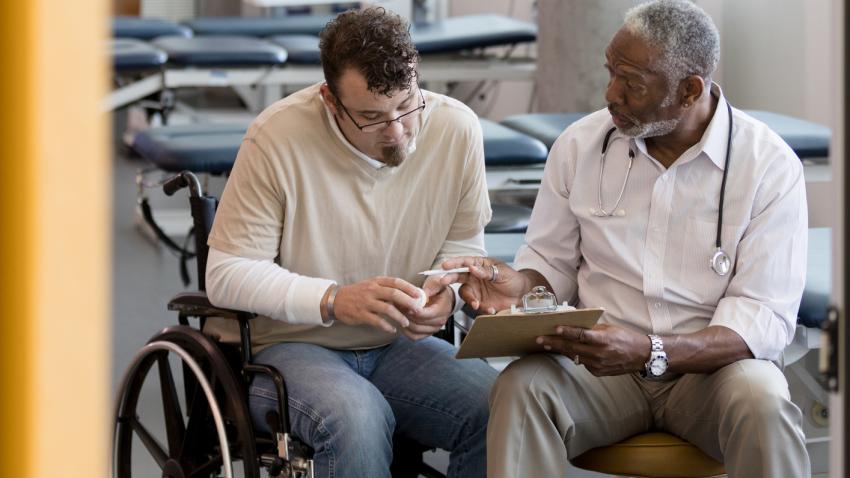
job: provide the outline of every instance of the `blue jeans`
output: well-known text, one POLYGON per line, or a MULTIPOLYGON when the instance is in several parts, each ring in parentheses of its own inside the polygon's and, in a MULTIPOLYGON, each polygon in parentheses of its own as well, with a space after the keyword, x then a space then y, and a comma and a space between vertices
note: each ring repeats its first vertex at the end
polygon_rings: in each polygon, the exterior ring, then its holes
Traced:
MULTIPOLYGON (((307 343, 280 343, 263 350, 254 361, 275 367, 283 376, 287 387, 292 434, 314 449, 314 465, 317 477, 335 477, 377 478, 390 476, 389 470, 392 459, 392 435, 397 433, 429 447, 436 447, 450 451, 449 477, 486 477, 486 427, 489 415, 488 396, 498 373, 482 360, 454 360, 455 349, 445 341, 430 336, 415 343, 401 336, 389 345, 374 349, 352 351, 331 349, 307 343)), ((271 380, 262 375, 256 377, 249 390, 249 404, 255 426, 261 430, 269 430, 264 416, 276 407, 276 392, 271 380)))

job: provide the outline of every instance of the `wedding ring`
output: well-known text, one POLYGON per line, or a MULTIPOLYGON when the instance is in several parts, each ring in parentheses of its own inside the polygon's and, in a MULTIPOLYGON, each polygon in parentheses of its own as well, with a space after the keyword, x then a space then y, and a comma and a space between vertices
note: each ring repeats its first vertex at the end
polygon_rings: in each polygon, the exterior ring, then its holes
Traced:
MULTIPOLYGON (((584 329, 582 329, 584 328, 580 329, 580 332, 578 337, 577 340, 579 343, 583 343, 583 339, 584 329)), ((577 358, 576 360, 578 360, 577 358)))
POLYGON ((580 357, 577 353, 574 357, 573 361, 576 366, 580 365, 580 357))
POLYGON ((495 264, 491 264, 490 266, 492 270, 492 276, 490 280, 490 282, 495 282, 497 281, 499 276, 499 272, 498 268, 495 264))

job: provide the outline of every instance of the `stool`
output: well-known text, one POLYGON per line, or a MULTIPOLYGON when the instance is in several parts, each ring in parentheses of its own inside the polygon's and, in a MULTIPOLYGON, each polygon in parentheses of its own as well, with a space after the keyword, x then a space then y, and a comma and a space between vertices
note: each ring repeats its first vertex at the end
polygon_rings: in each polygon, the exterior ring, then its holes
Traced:
POLYGON ((724 465, 709 457, 695 446, 673 435, 662 432, 650 432, 637 435, 613 445, 591 449, 573 460, 572 463, 577 467, 597 472, 636 478, 702 478, 726 476, 724 465))

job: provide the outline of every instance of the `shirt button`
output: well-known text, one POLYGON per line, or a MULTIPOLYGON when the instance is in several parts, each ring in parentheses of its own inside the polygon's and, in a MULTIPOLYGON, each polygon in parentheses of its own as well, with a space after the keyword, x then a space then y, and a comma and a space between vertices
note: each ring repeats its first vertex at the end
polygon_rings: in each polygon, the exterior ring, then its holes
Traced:
POLYGON ((656 302, 654 305, 654 306, 656 309, 660 309, 661 308, 661 304, 660 302, 656 302))

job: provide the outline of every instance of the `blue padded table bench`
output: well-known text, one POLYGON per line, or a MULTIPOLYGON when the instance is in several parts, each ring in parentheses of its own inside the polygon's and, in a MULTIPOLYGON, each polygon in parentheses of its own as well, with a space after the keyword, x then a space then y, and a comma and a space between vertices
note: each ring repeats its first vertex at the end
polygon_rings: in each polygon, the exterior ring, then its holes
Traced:
MULTIPOLYGON (((242 139, 249 123, 234 123, 232 124, 198 124, 167 126, 151 128, 138 134, 132 146, 140 155, 161 169, 171 172, 186 170, 219 174, 230 171, 242 139)), ((536 140, 486 119, 480 119, 484 136, 484 151, 487 168, 502 166, 532 166, 545 164, 547 151, 544 145, 536 140)))
MULTIPOLYGON (((781 114, 756 110, 745 110, 748 114, 765 123, 779 135, 795 152, 802 159, 818 163, 825 163, 829 155, 830 130, 822 125, 781 114)), ((585 113, 542 113, 517 115, 505 118, 501 123, 506 126, 541 140, 550 147, 561 133, 568 126, 585 115, 585 113)))
POLYGON ((411 37, 421 55, 455 52, 465 50, 497 46, 512 45, 520 43, 535 42, 537 38, 537 28, 535 24, 500 15, 470 15, 453 17, 430 23, 416 24, 411 27, 411 37))
POLYGON ((295 65, 320 65, 320 61, 319 38, 315 35, 295 34, 269 36, 267 40, 285 49, 288 54, 288 63, 295 65))
POLYGON ((535 138, 543 142, 547 149, 551 147, 559 135, 571 124, 585 116, 587 113, 539 113, 537 114, 523 114, 510 116, 501 121, 502 125, 535 138))
POLYGON ((167 52, 169 64, 187 67, 229 67, 252 66, 276 66, 284 64, 287 59, 287 52, 281 47, 266 41, 251 37, 237 36, 195 36, 190 38, 174 36, 160 37, 150 42, 153 46, 167 52))
POLYGON ((785 115, 771 112, 756 110, 747 110, 746 112, 755 118, 765 123, 781 137, 785 140, 800 158, 826 163, 828 158, 831 133, 829 128, 819 124, 785 115), (823 160, 818 161, 819 157, 823 160))
POLYGON ((805 288, 798 315, 798 324, 808 327, 819 327, 826 319, 830 300, 832 264, 831 255, 831 228, 810 228, 808 239, 807 272, 805 288))
POLYGON ((114 71, 121 72, 151 70, 158 70, 164 67, 168 58, 167 54, 163 51, 143 41, 131 38, 110 39, 109 44, 114 71))
MULTIPOLYGON (((217 175, 226 174, 231 170, 248 125, 246 122, 232 124, 200 124, 165 126, 149 129, 136 135, 132 147, 141 156, 159 169, 174 173, 186 170, 217 175)), ((493 219, 484 232, 505 234, 524 233, 527 227, 531 212, 529 208, 516 205, 493 204, 493 219)), ((545 149, 541 145, 531 148, 537 155, 536 161, 545 161, 545 149), (542 147, 543 157, 538 156, 542 147)), ((485 133, 485 155, 496 150, 485 133)), ((514 132, 513 137, 527 144, 534 144, 535 140, 526 137, 530 143, 514 132)), ((506 136, 495 137, 497 144, 505 146, 508 140, 506 136)), ((501 128, 498 124, 492 123, 497 132, 501 128)), ((516 159, 517 147, 512 154, 516 159)))
POLYGON ((197 35, 230 35, 249 36, 261 38, 277 35, 294 34, 317 35, 334 16, 330 15, 290 15, 281 17, 240 17, 236 16, 218 17, 201 17, 184 22, 184 25, 192 30, 197 35))
POLYGON ((545 145, 540 141, 530 136, 506 127, 498 123, 485 119, 480 119, 484 140, 484 151, 487 168, 500 167, 518 167, 541 166, 546 162, 548 151, 545 145))
MULTIPOLYGON (((420 54, 424 56, 497 46, 503 46, 536 41, 538 28, 534 24, 499 15, 469 15, 449 18, 428 24, 412 25, 411 36, 420 54)), ((285 48, 289 54, 289 62, 293 64, 311 64, 318 65, 320 61, 318 36, 299 34, 272 35, 268 40, 285 48)))
POLYGON ((112 30, 114 38, 132 38, 142 40, 149 40, 161 36, 174 36, 191 37, 193 32, 189 27, 162 19, 154 18, 124 17, 121 16, 112 18, 112 30))
POLYGON ((175 125, 151 128, 136 135, 132 147, 138 154, 158 168, 168 172, 177 172, 188 170, 197 173, 224 174, 231 170, 243 138, 248 127, 247 123, 235 124, 203 124, 175 125))

